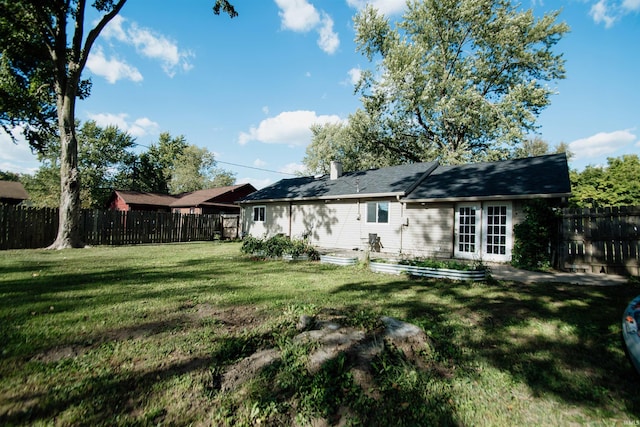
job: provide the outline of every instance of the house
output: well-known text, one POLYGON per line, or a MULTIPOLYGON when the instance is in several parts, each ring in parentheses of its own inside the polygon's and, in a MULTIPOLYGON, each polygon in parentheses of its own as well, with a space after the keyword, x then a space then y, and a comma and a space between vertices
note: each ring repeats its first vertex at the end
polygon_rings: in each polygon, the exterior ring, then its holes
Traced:
POLYGON ((333 163, 330 175, 285 179, 251 194, 240 201, 242 208, 242 228, 245 233, 258 237, 281 233, 294 238, 307 237, 312 244, 322 248, 376 250, 383 252, 441 258, 456 258, 503 262, 510 262, 513 243, 513 226, 523 219, 523 207, 527 200, 544 198, 560 204, 571 194, 567 159, 563 153, 530 158, 452 166, 440 165, 436 162, 418 163, 342 174, 340 163, 333 163))
POLYGON ((236 202, 257 190, 252 184, 241 184, 239 185, 227 186, 195 191, 178 195, 176 200, 172 202, 170 206, 173 212, 199 214, 211 214, 215 213, 228 214, 238 214, 240 209, 236 202))
POLYGON ((178 199, 174 196, 157 193, 131 191, 119 190, 115 190, 112 194, 107 204, 109 209, 124 211, 141 211, 164 212, 171 212, 170 205, 178 199))
POLYGON ((192 214, 212 214, 216 213, 227 214, 238 214, 240 208, 235 202, 257 190, 250 184, 241 184, 239 185, 227 186, 184 193, 177 195, 171 195, 119 190, 114 191, 108 203, 110 209, 127 211, 129 210, 183 213, 192 214))
POLYGON ((22 183, 15 181, 0 181, 0 204, 16 205, 30 198, 22 183))

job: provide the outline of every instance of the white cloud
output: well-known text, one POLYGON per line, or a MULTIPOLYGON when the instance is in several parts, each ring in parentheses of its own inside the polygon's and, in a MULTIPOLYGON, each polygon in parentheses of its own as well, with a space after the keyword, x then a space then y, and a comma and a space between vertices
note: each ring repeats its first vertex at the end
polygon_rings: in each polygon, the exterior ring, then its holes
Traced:
POLYGON ((276 116, 264 120, 256 127, 251 127, 249 131, 240 133, 238 142, 242 145, 246 144, 250 141, 256 141, 269 144, 286 144, 294 146, 305 146, 310 142, 312 135, 310 128, 311 125, 315 124, 336 123, 342 121, 337 115, 318 115, 313 111, 300 110, 296 111, 283 112, 276 116))
POLYGON ((633 12, 636 11, 640 11, 640 0, 624 0, 622 3, 622 8, 627 11, 633 12))
POLYGON ((610 28, 627 14, 640 12, 640 0, 599 0, 592 4, 589 14, 593 19, 596 24, 604 23, 605 28, 610 28))
POLYGON ((102 33, 103 38, 107 40, 114 39, 122 43, 129 45, 134 46, 138 53, 146 57, 160 61, 163 69, 171 78, 175 75, 177 69, 184 71, 189 71, 193 66, 189 60, 195 55, 190 51, 181 50, 175 41, 148 28, 140 27, 134 22, 127 26, 127 20, 118 15, 111 21, 102 33))
POLYGON ((618 150, 636 141, 636 136, 629 130, 621 130, 607 133, 603 132, 581 139, 569 143, 569 147, 571 152, 575 153, 575 160, 609 155, 614 153, 618 150))
POLYGON ((359 68, 351 68, 347 73, 349 76, 348 82, 355 86, 359 81, 362 74, 362 70, 359 68))
POLYGON ((606 28, 610 28, 615 22, 616 18, 612 14, 606 0, 601 0, 591 6, 590 14, 596 23, 604 23, 606 28))
POLYGON ((236 184, 242 184, 249 183, 253 185, 258 190, 263 188, 274 183, 274 180, 269 178, 257 179, 255 178, 245 177, 236 180, 236 184))
POLYGON ((281 19, 281 27, 286 30, 305 33, 315 29, 319 33, 318 45, 323 51, 329 54, 335 53, 338 48, 340 43, 338 34, 333 31, 334 20, 324 11, 319 11, 311 4, 306 0, 275 0, 276 3, 280 10, 279 15, 281 19))
POLYGON ((286 165, 279 169, 279 172, 290 174, 296 174, 303 173, 306 171, 306 167, 304 165, 296 163, 290 163, 286 165))
POLYGON ((264 161, 258 158, 259 159, 254 160, 253 165, 257 167, 261 167, 261 168, 267 165, 268 164, 264 161))
POLYGON ((372 6, 380 12, 388 16, 397 14, 402 12, 405 8, 406 4, 406 0, 347 0, 347 4, 351 7, 359 10, 363 9, 368 4, 372 6))
POLYGON ((339 38, 337 34, 333 30, 333 26, 334 22, 330 16, 324 13, 323 12, 322 19, 322 24, 318 30, 319 35, 318 44, 321 49, 326 53, 331 54, 335 53, 338 48, 340 44, 339 38))
POLYGON ((36 155, 32 153, 31 149, 28 143, 22 135, 22 131, 19 127, 12 132, 16 139, 16 144, 12 141, 10 136, 2 130, 0 130, 0 170, 24 174, 32 174, 36 172, 40 165, 36 155))
POLYGON ((116 15, 106 26, 101 33, 101 37, 108 39, 115 39, 123 42, 127 42, 127 36, 126 32, 123 27, 123 23, 127 20, 120 15, 116 15))
POLYGON ((262 112, 266 115, 270 114, 269 113, 269 107, 267 106, 263 106, 262 108, 262 112))
POLYGON ((104 77, 109 83, 113 84, 122 79, 127 79, 135 82, 139 82, 143 80, 143 76, 138 70, 138 69, 124 62, 114 58, 108 59, 105 56, 101 46, 95 46, 88 58, 86 66, 94 74, 104 77))
POLYGON ((307 32, 314 28, 320 21, 320 15, 313 5, 312 5, 305 0, 275 0, 280 10, 279 15, 281 18, 281 22, 282 28, 296 32, 307 32))
POLYGON ((157 133, 159 129, 159 124, 145 117, 130 121, 127 114, 123 113, 116 114, 106 113, 99 113, 97 114, 88 114, 89 118, 94 121, 101 127, 112 126, 116 126, 121 130, 128 132, 132 137, 140 137, 151 134, 157 133))

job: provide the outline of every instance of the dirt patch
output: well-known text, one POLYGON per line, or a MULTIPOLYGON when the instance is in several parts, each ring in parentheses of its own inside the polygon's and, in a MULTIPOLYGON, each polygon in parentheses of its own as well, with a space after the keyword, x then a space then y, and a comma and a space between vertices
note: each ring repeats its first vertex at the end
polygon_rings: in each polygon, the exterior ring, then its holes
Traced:
POLYGON ((64 359, 77 357, 87 352, 91 348, 87 346, 71 345, 66 346, 61 346, 52 348, 37 354, 31 359, 33 360, 45 363, 55 363, 60 361, 64 359))
MULTIPOLYGON (((426 363, 422 354, 431 349, 430 341, 424 332, 417 326, 388 317, 381 318, 382 328, 373 332, 344 325, 349 322, 347 316, 334 311, 326 311, 317 316, 301 316, 296 327, 301 331, 293 339, 294 343, 311 343, 314 350, 309 354, 306 367, 310 374, 318 372, 325 363, 336 358, 341 354, 346 354, 352 362, 351 372, 356 383, 365 391, 374 390, 371 364, 375 357, 385 350, 385 346, 392 346, 402 352, 407 360, 420 368, 426 368, 426 363)), ((265 349, 257 352, 228 367, 218 378, 218 389, 222 391, 232 391, 253 378, 264 368, 281 359, 280 351, 276 349, 265 349)), ((377 398, 375 391, 371 391, 371 397, 377 398)))
POLYGON ((205 321, 212 322, 219 324, 231 333, 237 332, 254 328, 260 326, 266 321, 266 317, 254 306, 235 306, 222 308, 213 306, 209 304, 198 304, 193 307, 193 311, 190 317, 192 320, 201 322, 205 321))

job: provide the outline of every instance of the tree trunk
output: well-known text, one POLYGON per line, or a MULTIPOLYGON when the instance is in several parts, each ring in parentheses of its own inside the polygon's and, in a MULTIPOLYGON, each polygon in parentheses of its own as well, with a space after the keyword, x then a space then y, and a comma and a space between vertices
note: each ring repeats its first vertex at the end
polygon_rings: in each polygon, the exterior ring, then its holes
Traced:
POLYGON ((77 248, 84 247, 80 233, 80 179, 78 167, 78 144, 75 129, 75 94, 59 97, 58 106, 58 121, 61 143, 60 173, 61 177, 61 189, 58 232, 55 240, 49 249, 77 248))

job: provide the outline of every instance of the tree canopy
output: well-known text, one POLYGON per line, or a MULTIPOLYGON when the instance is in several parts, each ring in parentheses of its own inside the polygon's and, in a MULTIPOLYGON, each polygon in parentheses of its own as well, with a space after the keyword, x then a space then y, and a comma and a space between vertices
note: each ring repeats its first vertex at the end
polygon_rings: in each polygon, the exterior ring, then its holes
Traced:
MULTIPOLYGON (((95 0, 88 6, 86 0, 0 0, 0 100, 0 125, 11 134, 16 127, 20 126, 31 144, 40 150, 53 133, 60 137, 60 209, 58 234, 51 248, 83 247, 79 233, 81 184, 79 171, 75 111, 76 99, 89 95, 90 83, 81 77, 94 42, 109 22, 118 15, 127 0, 95 0), (98 15, 89 31, 85 31, 86 10, 93 7, 98 15)), ((228 0, 215 0, 213 10, 215 14, 225 13, 232 17, 237 16, 237 12, 228 0)))
POLYGON ((603 167, 593 166, 588 166, 581 172, 571 171, 572 193, 570 204, 576 207, 630 206, 640 205, 640 183, 638 179, 640 175, 640 158, 636 155, 624 155, 620 158, 607 158, 607 166, 603 167))
POLYGON ((547 83, 564 77, 564 59, 552 50, 568 29, 566 24, 557 22, 559 11, 536 18, 531 10, 522 11, 507 0, 413 0, 408 2, 406 13, 396 25, 369 5, 355 17, 356 40, 357 48, 374 65, 373 69, 363 71, 356 90, 362 100, 362 109, 351 115, 343 135, 327 147, 325 136, 336 132, 330 124, 323 130, 315 129, 312 146, 307 152, 308 169, 324 169, 316 155, 324 150, 344 156, 347 152, 360 156, 360 164, 370 166, 436 160, 446 163, 463 163, 473 161, 510 158, 514 147, 537 129, 536 117, 549 103, 553 91, 547 83))
MULTIPOLYGON (((216 168, 214 155, 205 148, 201 148, 188 144, 184 136, 172 137, 167 131, 161 134, 158 141, 140 153, 135 153, 133 148, 137 147, 134 137, 114 126, 100 127, 92 120, 78 126, 77 136, 79 148, 79 172, 81 180, 84 184, 81 191, 80 198, 82 208, 104 209, 113 189, 172 194, 234 184, 236 178, 231 172, 216 168)), ((59 183, 60 169, 59 160, 60 148, 56 139, 46 144, 48 148, 46 152, 40 154, 41 166, 34 175, 22 175, 20 179, 31 196, 31 203, 40 207, 57 207, 60 196, 60 187, 59 183)))

